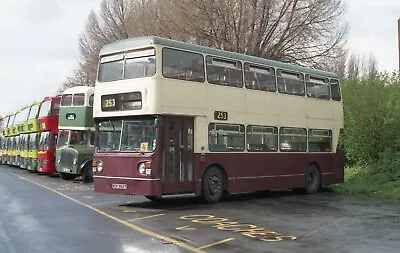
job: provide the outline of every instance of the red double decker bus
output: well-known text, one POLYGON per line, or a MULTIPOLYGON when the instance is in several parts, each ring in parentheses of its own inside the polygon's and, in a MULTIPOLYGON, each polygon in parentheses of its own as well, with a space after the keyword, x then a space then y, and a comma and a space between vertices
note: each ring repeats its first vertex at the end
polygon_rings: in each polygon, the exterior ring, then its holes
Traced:
POLYGON ((57 96, 53 97, 44 97, 39 113, 38 121, 39 125, 40 139, 39 143, 38 156, 38 164, 37 171, 42 173, 53 174, 58 173, 55 167, 55 150, 58 132, 58 127, 59 109, 61 98, 61 96, 57 96))

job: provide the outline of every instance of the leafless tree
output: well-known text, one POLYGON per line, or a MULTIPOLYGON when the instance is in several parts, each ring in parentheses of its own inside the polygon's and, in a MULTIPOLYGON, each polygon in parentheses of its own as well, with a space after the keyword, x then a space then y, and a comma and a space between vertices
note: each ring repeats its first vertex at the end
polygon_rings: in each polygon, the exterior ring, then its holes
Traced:
POLYGON ((356 79, 367 77, 377 74, 378 70, 378 63, 376 57, 371 53, 367 56, 353 53, 349 58, 347 64, 346 68, 347 70, 347 78, 356 79))
MULTIPOLYGON (((129 37, 148 35, 155 35, 194 43, 265 58, 314 67, 322 68, 326 67, 326 63, 341 57, 345 54, 344 47, 346 42, 347 24, 342 20, 345 10, 344 0, 174 0, 102 0, 100 14, 90 13, 85 30, 80 39, 80 50, 82 58, 78 73, 84 75, 89 84, 93 86, 97 68, 99 51, 104 44, 129 37)), ((72 77, 69 86, 82 79, 72 77)))

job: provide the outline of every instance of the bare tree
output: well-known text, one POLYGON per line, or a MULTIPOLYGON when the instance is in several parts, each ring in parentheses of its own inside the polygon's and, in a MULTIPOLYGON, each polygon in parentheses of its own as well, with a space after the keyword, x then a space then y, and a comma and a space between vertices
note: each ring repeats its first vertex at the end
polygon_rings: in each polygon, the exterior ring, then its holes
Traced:
MULTIPOLYGON (((344 46, 346 42, 347 24, 341 20, 345 11, 344 0, 197 0, 103 0, 101 4, 100 16, 92 12, 89 16, 85 30, 80 39, 81 64, 77 73, 84 76, 87 83, 93 86, 97 69, 99 51, 104 44, 129 37, 148 35, 155 35, 246 54, 291 63, 321 68, 326 67, 326 63, 345 55, 344 46)), ((67 83, 71 85, 84 79, 71 77, 67 83)))
POLYGON ((378 63, 376 57, 371 53, 367 56, 363 54, 363 55, 352 53, 347 62, 347 67, 346 65, 347 73, 347 78, 353 79, 357 79, 365 77, 369 77, 378 73, 378 63))

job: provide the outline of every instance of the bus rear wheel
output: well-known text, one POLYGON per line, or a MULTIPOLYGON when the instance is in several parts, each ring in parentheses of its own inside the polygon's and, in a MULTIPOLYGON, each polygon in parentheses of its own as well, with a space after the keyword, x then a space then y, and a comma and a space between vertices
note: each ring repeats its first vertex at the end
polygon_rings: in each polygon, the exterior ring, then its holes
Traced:
POLYGON ((209 168, 208 168, 204 175, 202 183, 202 193, 204 200, 208 203, 216 203, 220 201, 224 193, 224 189, 225 181, 223 174, 219 168, 215 167, 211 167, 209 168))
POLYGON ((69 180, 67 181, 74 180, 76 177, 76 175, 72 174, 64 173, 60 172, 60 177, 64 180, 69 180))
POLYGON ((307 194, 313 194, 317 193, 320 187, 321 182, 321 178, 319 170, 317 166, 313 164, 310 164, 306 172, 305 179, 305 187, 304 189, 307 194))

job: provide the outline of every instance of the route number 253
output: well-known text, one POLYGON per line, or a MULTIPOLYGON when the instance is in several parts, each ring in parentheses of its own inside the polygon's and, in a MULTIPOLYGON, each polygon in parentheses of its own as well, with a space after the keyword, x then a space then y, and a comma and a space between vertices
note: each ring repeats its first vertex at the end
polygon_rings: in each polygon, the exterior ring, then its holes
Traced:
POLYGON ((217 120, 224 120, 224 121, 228 120, 228 112, 220 111, 215 111, 214 114, 214 119, 217 120))

